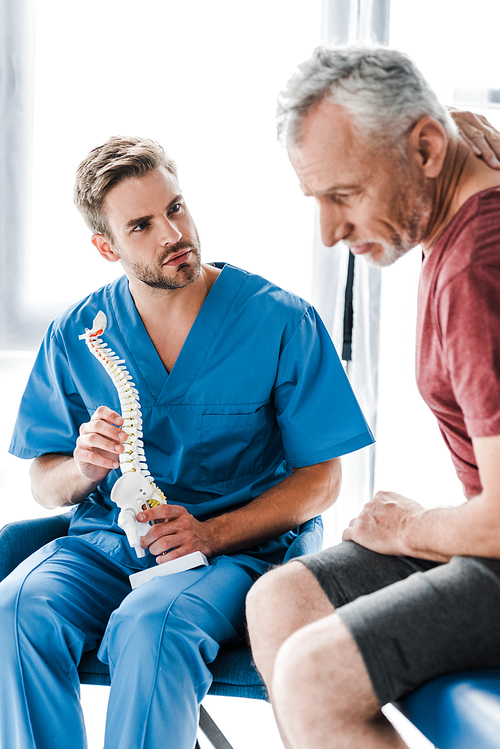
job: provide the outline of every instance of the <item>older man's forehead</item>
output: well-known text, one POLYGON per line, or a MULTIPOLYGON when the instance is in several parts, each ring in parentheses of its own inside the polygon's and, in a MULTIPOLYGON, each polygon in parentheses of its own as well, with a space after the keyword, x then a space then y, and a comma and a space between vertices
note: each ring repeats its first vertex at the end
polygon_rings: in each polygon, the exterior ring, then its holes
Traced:
POLYGON ((357 189, 373 175, 374 165, 379 159, 378 149, 361 137, 355 125, 354 118, 345 108, 328 100, 324 99, 307 113, 303 121, 299 140, 295 143, 291 143, 288 148, 290 161, 299 178, 304 193, 318 197, 339 191, 357 189))
POLYGON ((297 145, 312 140, 319 142, 330 142, 333 138, 338 142, 349 148, 360 140, 360 135, 353 115, 344 107, 331 101, 327 98, 323 98, 306 113, 302 121, 297 145))

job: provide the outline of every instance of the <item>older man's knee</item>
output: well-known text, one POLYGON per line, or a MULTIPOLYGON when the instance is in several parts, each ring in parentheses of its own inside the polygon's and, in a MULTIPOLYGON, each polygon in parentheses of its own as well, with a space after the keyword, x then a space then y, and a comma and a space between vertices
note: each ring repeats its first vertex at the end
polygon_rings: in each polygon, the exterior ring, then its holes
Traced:
POLYGON ((335 716, 340 723, 349 716, 355 716, 370 720, 380 708, 362 657, 349 631, 336 613, 304 627, 293 634, 283 643, 276 656, 272 684, 274 702, 278 707, 293 711, 307 704, 310 714, 323 705, 331 717, 335 716))
POLYGON ((290 685, 295 682, 298 674, 301 674, 301 683, 306 676, 310 676, 314 680, 313 666, 315 661, 314 653, 315 645, 304 632, 304 628, 298 630, 285 640, 276 655, 274 677, 274 685, 277 686, 279 691, 285 686, 290 685))
POLYGON ((279 638, 283 640, 298 629, 311 622, 333 613, 334 609, 313 575, 306 566, 297 561, 293 561, 266 574, 252 587, 247 598, 247 619, 251 638, 267 637, 272 629, 273 639, 279 638))
MULTIPOLYGON (((315 580, 305 566, 298 562, 291 562, 281 567, 277 568, 266 574, 253 585, 247 597, 247 618, 250 630, 254 629, 258 630, 272 619, 274 625, 280 621, 291 622, 297 618, 302 621, 304 597, 310 584, 315 580)), ((293 626, 291 632, 297 627, 293 626)))

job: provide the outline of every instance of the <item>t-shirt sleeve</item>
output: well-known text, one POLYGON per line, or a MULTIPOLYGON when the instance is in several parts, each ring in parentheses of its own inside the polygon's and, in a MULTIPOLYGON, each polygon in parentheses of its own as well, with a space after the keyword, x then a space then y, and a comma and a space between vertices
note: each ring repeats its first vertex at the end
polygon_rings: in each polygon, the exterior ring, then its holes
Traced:
POLYGON ((21 402, 9 450, 14 455, 27 459, 50 453, 72 454, 75 447, 80 425, 89 420, 89 414, 75 386, 65 351, 58 341, 52 325, 47 332, 36 359, 21 402))
POLYGON ((455 398, 461 409, 468 434, 472 437, 500 435, 500 267, 489 265, 472 265, 457 275, 440 294, 439 311, 443 348, 455 398))
POLYGON ((301 467, 328 460, 359 449, 372 443, 374 439, 361 411, 327 330, 314 309, 309 307, 285 344, 281 353, 274 393, 275 410, 288 462, 294 467, 301 467))

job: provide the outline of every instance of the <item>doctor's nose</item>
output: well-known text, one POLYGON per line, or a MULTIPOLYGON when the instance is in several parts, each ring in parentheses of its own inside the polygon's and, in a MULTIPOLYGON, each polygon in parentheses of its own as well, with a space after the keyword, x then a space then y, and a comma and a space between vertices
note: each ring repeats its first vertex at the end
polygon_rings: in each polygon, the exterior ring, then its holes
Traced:
POLYGON ((328 247, 332 247, 340 241, 347 238, 351 233, 354 227, 351 223, 346 220, 342 211, 330 203, 331 204, 327 206, 319 204, 320 216, 319 214, 321 235, 323 244, 328 247))
POLYGON ((163 246, 174 244, 181 240, 182 236, 182 232, 176 227, 174 223, 167 218, 166 217, 162 223, 161 228, 158 239, 159 243, 163 246))

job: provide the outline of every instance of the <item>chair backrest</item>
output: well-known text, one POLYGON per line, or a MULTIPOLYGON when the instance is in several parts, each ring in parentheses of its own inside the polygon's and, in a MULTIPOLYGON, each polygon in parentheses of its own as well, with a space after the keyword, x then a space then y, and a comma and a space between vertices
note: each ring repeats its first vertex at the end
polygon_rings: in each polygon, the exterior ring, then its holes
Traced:
POLYGON ((71 517, 74 510, 62 514, 43 518, 31 519, 13 522, 6 525, 0 530, 0 580, 2 580, 26 558, 38 549, 56 538, 67 535, 71 517))

